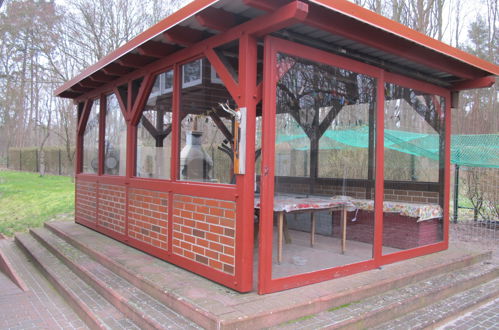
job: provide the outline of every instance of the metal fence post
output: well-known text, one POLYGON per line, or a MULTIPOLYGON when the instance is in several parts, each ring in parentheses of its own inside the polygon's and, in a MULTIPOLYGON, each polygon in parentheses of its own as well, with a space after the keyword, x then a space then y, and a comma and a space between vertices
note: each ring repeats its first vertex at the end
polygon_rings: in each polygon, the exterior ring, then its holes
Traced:
POLYGON ((456 223, 457 223, 458 216, 459 202, 459 165, 456 164, 455 167, 455 176, 454 181, 455 179, 454 186, 454 218, 453 222, 456 223))
POLYGON ((22 151, 23 150, 19 149, 19 170, 22 171, 22 151))
POLYGON ((36 168, 36 172, 39 172, 39 153, 37 148, 35 151, 36 168))
POLYGON ((62 168, 61 155, 61 149, 58 149, 58 160, 59 170, 58 172, 60 176, 62 174, 62 170, 61 166, 62 168))

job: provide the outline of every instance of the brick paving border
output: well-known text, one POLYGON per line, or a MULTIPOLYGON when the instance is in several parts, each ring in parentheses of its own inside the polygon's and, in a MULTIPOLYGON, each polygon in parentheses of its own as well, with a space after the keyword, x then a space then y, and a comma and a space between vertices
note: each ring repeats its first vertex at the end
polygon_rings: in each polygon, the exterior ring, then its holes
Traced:
POLYGON ((1 240, 0 246, 4 252, 8 257, 27 286, 30 291, 24 292, 19 292, 6 295, 0 297, 0 329, 28 329, 32 328, 41 329, 88 329, 82 321, 42 275, 19 249, 12 240, 1 240))

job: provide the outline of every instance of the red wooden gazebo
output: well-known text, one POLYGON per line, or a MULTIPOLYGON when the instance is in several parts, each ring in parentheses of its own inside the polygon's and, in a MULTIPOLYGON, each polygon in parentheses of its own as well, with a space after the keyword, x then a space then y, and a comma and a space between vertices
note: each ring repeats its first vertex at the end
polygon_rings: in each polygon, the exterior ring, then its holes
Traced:
POLYGON ((386 264, 443 250, 448 247, 451 115, 460 90, 492 86, 499 71, 498 67, 344 0, 196 0, 119 48, 56 90, 56 95, 75 100, 78 114, 76 172, 76 222, 238 291, 246 292, 256 288, 264 294, 368 270, 386 264))

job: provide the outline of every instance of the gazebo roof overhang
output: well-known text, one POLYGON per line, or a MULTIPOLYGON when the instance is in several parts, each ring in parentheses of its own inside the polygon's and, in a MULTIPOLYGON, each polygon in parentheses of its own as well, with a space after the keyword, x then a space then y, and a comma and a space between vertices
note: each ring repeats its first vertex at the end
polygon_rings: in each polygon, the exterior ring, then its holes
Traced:
POLYGON ((195 48, 202 52, 209 46, 214 47, 237 38, 244 33, 260 36, 270 33, 281 38, 289 39, 398 73, 456 91, 491 86, 499 74, 499 66, 493 64, 434 39, 345 0, 310 0, 306 1, 286 0, 196 0, 153 26, 56 89, 55 96, 76 99, 95 89, 154 64, 157 60, 177 54, 181 56, 184 49, 191 51, 195 48))

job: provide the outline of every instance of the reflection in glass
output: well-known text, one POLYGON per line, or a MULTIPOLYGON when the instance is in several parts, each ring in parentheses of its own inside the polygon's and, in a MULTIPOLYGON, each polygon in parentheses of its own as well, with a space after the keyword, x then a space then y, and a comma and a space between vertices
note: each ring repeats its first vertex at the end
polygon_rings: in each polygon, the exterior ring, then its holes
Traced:
POLYGON ((140 177, 166 179, 170 179, 171 140, 172 122, 172 100, 173 70, 159 74, 156 78, 151 91, 142 112, 142 115, 137 125, 136 177, 140 177))
POLYGON ((118 102, 118 100, 115 94, 109 94, 106 99, 105 137, 104 166, 104 174, 125 176, 126 172, 126 155, 127 133, 127 126, 118 102))
POLYGON ((442 197, 444 158, 444 122, 445 98, 388 83, 385 86, 385 150, 384 168, 385 176, 385 209, 391 209, 390 213, 384 213, 383 232, 383 253, 390 253, 390 249, 404 250, 443 241, 443 195, 442 197), (417 183, 411 185, 407 182, 417 183))
POLYGON ((374 210, 357 210, 354 205, 356 200, 375 199, 372 189, 374 180, 374 139, 376 99, 376 79, 361 74, 297 57, 277 54, 278 81, 276 87, 277 98, 276 117, 274 214, 276 226, 274 234, 273 278, 285 277, 359 262, 372 259, 372 250, 374 227, 374 210))
POLYGON ((221 84, 211 82, 211 66, 208 59, 204 58, 183 65, 182 70, 183 75, 182 79, 183 83, 181 93, 180 120, 180 149, 178 173, 180 180, 208 182, 213 183, 235 183, 235 178, 233 174, 233 129, 234 111, 236 106, 226 88, 221 84))
POLYGON ((99 141, 100 103, 99 99, 94 99, 92 105, 85 129, 83 137, 83 163, 82 172, 84 173, 97 174, 99 165, 98 166, 99 160, 99 141))

